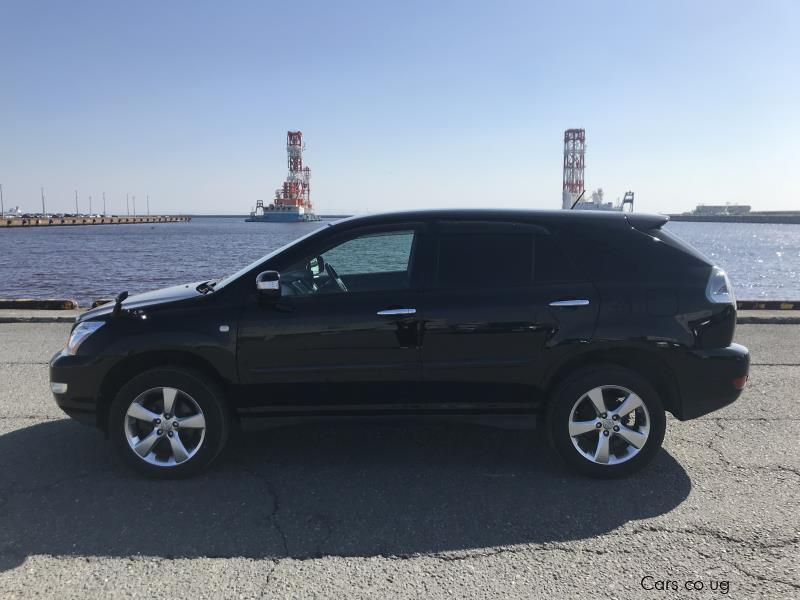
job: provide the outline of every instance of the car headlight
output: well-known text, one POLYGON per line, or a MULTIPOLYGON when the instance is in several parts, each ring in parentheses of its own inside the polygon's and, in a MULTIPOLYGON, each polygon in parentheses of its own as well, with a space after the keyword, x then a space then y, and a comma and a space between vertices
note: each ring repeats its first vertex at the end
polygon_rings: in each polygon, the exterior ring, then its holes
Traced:
POLYGON ((71 355, 75 355, 78 349, 85 339, 104 325, 105 321, 86 321, 80 323, 72 330, 66 350, 66 354, 71 355))

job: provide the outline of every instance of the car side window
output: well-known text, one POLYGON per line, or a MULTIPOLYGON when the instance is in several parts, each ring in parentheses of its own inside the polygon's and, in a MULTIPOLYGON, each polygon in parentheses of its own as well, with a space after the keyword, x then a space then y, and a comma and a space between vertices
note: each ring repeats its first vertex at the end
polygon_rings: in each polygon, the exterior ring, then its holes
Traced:
POLYGON ((557 235, 535 235, 535 250, 534 279, 535 283, 544 283, 567 282, 580 280, 571 257, 562 246, 564 239, 557 239, 557 235))
POLYGON ((368 233, 343 241, 323 251, 319 255, 305 258, 281 273, 282 294, 288 296, 308 296, 326 294, 402 289, 410 287, 410 268, 416 234, 414 230, 395 230, 386 232, 368 233))
POLYGON ((509 230, 483 233, 479 231, 450 232, 444 231, 439 236, 436 287, 446 289, 483 289, 517 287, 531 285, 533 278, 533 267, 534 255, 533 236, 530 232, 509 230))

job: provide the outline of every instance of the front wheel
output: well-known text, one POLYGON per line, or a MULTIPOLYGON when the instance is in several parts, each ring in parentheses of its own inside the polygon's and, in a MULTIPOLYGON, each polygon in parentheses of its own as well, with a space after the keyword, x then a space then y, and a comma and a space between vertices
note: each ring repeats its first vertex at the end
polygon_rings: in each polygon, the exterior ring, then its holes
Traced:
POLYGON ((590 476, 603 478, 627 475, 645 466, 657 453, 663 441, 666 424, 664 409, 658 394, 649 382, 634 371, 615 366, 601 366, 579 370, 558 387, 549 403, 546 419, 551 445, 566 463, 575 470, 590 476))
POLYGON ((166 367, 149 370, 134 377, 121 388, 112 403, 109 418, 109 430, 112 441, 125 462, 138 471, 148 476, 162 478, 177 478, 189 476, 205 468, 220 453, 227 439, 230 420, 219 387, 196 371, 177 367, 166 367))

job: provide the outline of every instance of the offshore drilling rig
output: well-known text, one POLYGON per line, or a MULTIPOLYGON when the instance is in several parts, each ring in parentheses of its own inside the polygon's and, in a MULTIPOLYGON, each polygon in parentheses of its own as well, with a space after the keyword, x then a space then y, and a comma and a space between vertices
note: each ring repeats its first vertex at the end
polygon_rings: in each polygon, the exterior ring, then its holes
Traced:
POLYGON ((265 207, 262 200, 257 200, 255 209, 245 221, 252 222, 304 222, 321 220, 314 212, 310 197, 310 168, 303 165, 302 153, 305 148, 301 131, 287 131, 287 152, 288 174, 282 185, 276 192, 272 203, 265 207))
POLYGON ((564 134, 563 182, 562 195, 562 209, 618 211, 633 211, 634 201, 634 193, 630 191, 625 192, 622 200, 618 200, 616 204, 604 201, 602 187, 595 190, 588 199, 584 198, 585 190, 584 181, 586 138, 584 129, 567 129, 564 134))

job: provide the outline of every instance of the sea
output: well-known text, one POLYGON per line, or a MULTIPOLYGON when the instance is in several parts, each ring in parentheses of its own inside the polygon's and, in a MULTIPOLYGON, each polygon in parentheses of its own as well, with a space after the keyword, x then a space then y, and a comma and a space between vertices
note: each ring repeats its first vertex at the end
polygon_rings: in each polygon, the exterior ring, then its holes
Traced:
MULTIPOLYGON (((77 300, 81 306, 89 306, 94 299, 111 297, 124 290, 131 294, 187 282, 214 279, 232 273, 269 252, 332 221, 309 223, 246 223, 242 217, 195 217, 190 223, 53 227, 0 229, 0 298, 68 298, 77 300)), ((738 299, 764 299, 800 301, 800 225, 672 222, 666 225, 669 230, 687 241, 729 272, 738 299)))

